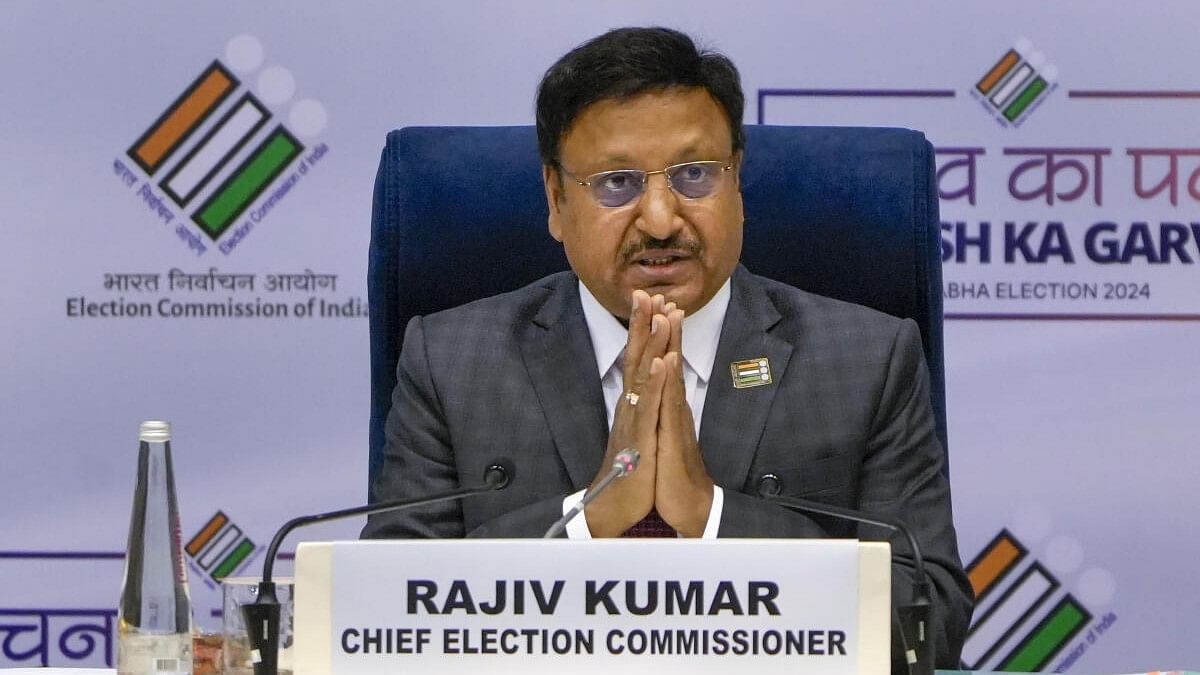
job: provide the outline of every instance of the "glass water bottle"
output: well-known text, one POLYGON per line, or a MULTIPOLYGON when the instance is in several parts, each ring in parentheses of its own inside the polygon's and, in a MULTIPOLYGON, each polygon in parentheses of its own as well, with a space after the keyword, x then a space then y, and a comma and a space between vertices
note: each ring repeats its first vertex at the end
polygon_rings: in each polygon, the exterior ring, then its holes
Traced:
POLYGON ((139 427, 138 469, 118 619, 118 671, 119 675, 180 674, 191 675, 193 668, 190 601, 181 546, 181 535, 170 447, 170 423, 161 421, 145 421, 139 427))

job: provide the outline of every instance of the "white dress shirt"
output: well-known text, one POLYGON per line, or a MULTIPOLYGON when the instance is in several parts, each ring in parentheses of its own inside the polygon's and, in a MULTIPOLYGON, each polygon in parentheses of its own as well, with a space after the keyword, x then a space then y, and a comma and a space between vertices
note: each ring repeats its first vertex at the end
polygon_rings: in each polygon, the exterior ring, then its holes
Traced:
MULTIPOLYGON (((721 332, 730 297, 730 280, 726 281, 711 300, 698 311, 684 318, 681 349, 684 367, 685 395, 693 416, 696 435, 698 439, 708 382, 711 376, 721 332)), ((628 330, 599 303, 583 283, 579 281, 581 303, 594 351, 605 402, 608 425, 611 432, 617 402, 624 391, 622 357, 628 337, 628 330)), ((713 501, 702 538, 716 538, 723 506, 723 490, 714 485, 713 501)), ((591 539, 585 512, 567 525, 568 538, 591 539)), ((563 499, 564 514, 581 500, 586 490, 582 490, 563 499)))

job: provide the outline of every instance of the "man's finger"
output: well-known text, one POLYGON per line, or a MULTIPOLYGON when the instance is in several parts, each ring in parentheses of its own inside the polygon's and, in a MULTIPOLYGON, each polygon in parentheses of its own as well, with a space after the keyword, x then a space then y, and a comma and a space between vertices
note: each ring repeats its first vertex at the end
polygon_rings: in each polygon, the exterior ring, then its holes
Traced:
MULTIPOLYGON (((629 320, 627 343, 624 352, 622 368, 623 379, 626 392, 634 391, 636 371, 641 362, 641 356, 650 337, 651 323, 651 298, 644 290, 635 290, 631 295, 631 312, 629 320)), ((624 394, 618 400, 614 415, 611 433, 614 437, 621 437, 631 432, 633 423, 630 409, 634 403, 632 399, 624 394)))
POLYGON ((659 313, 652 317, 650 335, 642 352, 641 358, 633 374, 632 380, 627 377, 625 384, 626 391, 631 391, 641 394, 641 390, 649 378, 652 363, 655 358, 660 358, 665 355, 670 332, 668 319, 659 313))
MULTIPOLYGON (((671 352, 663 359, 665 368, 662 401, 658 423, 660 432, 659 454, 667 462, 688 462, 692 459, 687 455, 696 448, 693 416, 686 398, 686 391, 683 374, 683 361, 679 352, 671 352)), ((669 466, 666 476, 670 476, 673 472, 669 466)))
POLYGON ((666 368, 663 391, 663 404, 672 408, 672 416, 674 416, 675 408, 686 405, 686 397, 682 374, 682 360, 678 351, 672 351, 665 356, 663 360, 666 368))
POLYGON ((650 296, 644 290, 636 290, 632 293, 631 304, 631 312, 629 321, 627 342, 624 357, 624 374, 627 378, 640 362, 642 353, 650 334, 652 313, 650 296))
POLYGON ((667 315, 670 328, 670 337, 667 347, 668 352, 677 352, 681 354, 682 350, 682 325, 685 315, 684 310, 672 308, 667 315))
POLYGON ((639 400, 634 413, 634 433, 635 443, 642 448, 657 446, 657 437, 660 418, 660 409, 666 377, 667 366, 661 357, 655 357, 650 360, 647 370, 647 379, 642 385, 639 395, 639 400))
MULTIPOLYGON (((677 352, 671 352, 664 357, 664 383, 658 423, 658 466, 662 468, 656 473, 657 491, 661 490, 669 492, 673 486, 669 484, 680 479, 682 473, 680 463, 685 453, 684 448, 688 441, 686 431, 683 427, 683 412, 686 407, 686 397, 680 374, 681 367, 677 352)), ((656 501, 661 497, 656 494, 656 501)))

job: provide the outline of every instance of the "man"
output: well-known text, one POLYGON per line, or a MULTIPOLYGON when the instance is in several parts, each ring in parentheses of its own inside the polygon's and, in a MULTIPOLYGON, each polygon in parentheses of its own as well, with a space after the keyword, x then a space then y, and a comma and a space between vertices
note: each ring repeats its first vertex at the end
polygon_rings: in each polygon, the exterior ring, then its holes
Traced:
MULTIPOLYGON (((914 324, 754 276, 738 264, 742 243, 741 161, 743 100, 736 68, 723 56, 698 51, 689 37, 666 29, 617 29, 576 48, 548 70, 539 89, 536 117, 551 235, 562 243, 573 271, 550 276, 523 289, 411 321, 406 332, 387 431, 384 465, 374 491, 379 498, 427 494, 475 481, 498 454, 512 457, 519 470, 513 487, 485 498, 372 517, 363 533, 369 537, 539 536, 606 472, 617 452, 631 446, 641 453, 640 467, 601 496, 568 529, 569 537, 612 536, 658 528, 683 537, 842 536, 883 537, 884 533, 794 513, 759 498, 768 483, 784 493, 901 518, 917 530, 933 580, 939 665, 956 666, 970 610, 968 585, 959 561, 918 331, 914 324), (726 364, 760 360, 769 363, 770 385, 738 390, 726 364)), ((894 569, 895 596, 908 598, 912 582, 907 547, 894 541, 901 562, 894 569)))

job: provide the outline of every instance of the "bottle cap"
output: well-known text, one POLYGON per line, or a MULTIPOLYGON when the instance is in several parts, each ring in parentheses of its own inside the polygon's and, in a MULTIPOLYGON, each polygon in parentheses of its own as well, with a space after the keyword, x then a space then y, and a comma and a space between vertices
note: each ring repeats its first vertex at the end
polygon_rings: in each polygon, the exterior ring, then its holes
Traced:
POLYGON ((139 441, 146 442, 166 442, 170 440, 170 423, 166 421, 145 421, 140 424, 139 431, 139 441))

